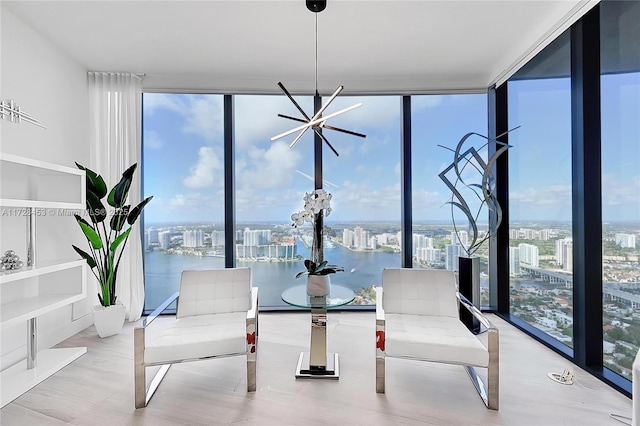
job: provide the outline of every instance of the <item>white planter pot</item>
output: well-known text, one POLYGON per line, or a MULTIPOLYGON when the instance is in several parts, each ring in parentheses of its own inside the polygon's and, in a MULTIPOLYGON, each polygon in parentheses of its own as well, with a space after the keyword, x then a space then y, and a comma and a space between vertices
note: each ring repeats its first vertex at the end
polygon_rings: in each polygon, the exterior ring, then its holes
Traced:
POLYGON ((307 284, 307 294, 313 296, 325 296, 330 294, 330 275, 308 275, 307 284))
POLYGON ((99 305, 93 306, 92 310, 94 323, 99 336, 102 338, 114 335, 119 333, 123 326, 126 314, 126 308, 122 303, 118 302, 116 304, 106 307, 99 305))

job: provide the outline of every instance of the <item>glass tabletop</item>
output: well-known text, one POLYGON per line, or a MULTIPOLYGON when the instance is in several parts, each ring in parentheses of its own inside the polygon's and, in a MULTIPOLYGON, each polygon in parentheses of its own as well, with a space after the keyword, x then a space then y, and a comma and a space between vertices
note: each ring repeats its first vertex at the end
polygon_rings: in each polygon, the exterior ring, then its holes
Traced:
POLYGON ((323 308, 330 309, 346 305, 352 302, 355 298, 355 294, 352 290, 342 286, 331 284, 331 294, 324 296, 311 296, 307 294, 307 284, 292 287, 284 291, 281 296, 282 300, 286 303, 293 306, 304 308, 323 308))

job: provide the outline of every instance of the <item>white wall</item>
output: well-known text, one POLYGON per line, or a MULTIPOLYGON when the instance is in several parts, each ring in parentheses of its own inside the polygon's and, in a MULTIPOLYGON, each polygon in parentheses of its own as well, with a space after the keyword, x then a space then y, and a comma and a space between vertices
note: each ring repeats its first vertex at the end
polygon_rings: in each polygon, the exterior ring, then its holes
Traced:
MULTIPOLYGON (((10 12, 0 2, 0 100, 12 99, 24 110, 46 125, 47 129, 24 123, 18 124, 0 120, 0 151, 3 152, 74 167, 74 161, 86 164, 89 158, 88 141, 88 107, 87 70, 10 12)), ((56 344, 90 325, 92 321, 88 311, 96 291, 94 282, 89 280, 88 287, 89 298, 38 318, 38 349, 44 349, 56 344)), ((73 217, 49 218, 37 227, 37 253, 63 253, 60 257, 77 258, 71 247, 71 243, 80 245, 85 243, 73 217)), ((0 344, 1 365, 2 369, 24 358, 26 354, 26 325, 2 330, 0 344)), ((24 225, 0 216, 1 225, 0 244, 1 252, 24 243, 24 225)))

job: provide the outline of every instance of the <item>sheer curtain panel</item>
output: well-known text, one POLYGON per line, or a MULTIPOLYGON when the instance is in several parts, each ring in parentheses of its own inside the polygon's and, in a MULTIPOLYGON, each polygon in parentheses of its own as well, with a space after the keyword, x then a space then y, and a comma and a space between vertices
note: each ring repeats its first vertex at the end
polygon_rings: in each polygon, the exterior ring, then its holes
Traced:
MULTIPOLYGON (((135 162, 138 166, 129 193, 129 203, 134 206, 141 201, 140 163, 141 155, 141 77, 127 73, 89 72, 88 77, 90 108, 90 168, 102 175, 109 188, 118 182, 123 172, 135 162)), ((132 230, 118 270, 117 285, 117 300, 122 302, 127 308, 127 317, 130 322, 140 319, 144 302, 144 290, 141 235, 138 221, 132 230)))

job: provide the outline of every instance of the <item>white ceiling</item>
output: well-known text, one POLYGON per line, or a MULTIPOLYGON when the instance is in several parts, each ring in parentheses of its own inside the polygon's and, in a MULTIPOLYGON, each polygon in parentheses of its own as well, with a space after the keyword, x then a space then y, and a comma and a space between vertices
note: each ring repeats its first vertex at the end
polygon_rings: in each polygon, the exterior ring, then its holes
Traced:
MULTIPOLYGON (((222 93, 280 93, 276 82, 281 81, 294 94, 312 94, 315 86, 315 14, 307 10, 304 0, 261 1, 11 1, 3 0, 1 5, 47 38, 89 70, 145 73, 144 88, 149 89, 207 91, 222 93)), ((321 94, 330 94, 339 83, 345 86, 345 93, 435 93, 445 91, 478 91, 502 80, 595 4, 596 0, 400 1, 329 0, 326 10, 318 14, 318 83, 321 94)))

